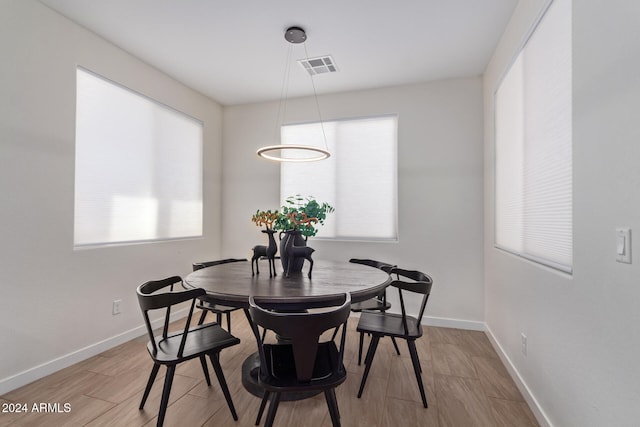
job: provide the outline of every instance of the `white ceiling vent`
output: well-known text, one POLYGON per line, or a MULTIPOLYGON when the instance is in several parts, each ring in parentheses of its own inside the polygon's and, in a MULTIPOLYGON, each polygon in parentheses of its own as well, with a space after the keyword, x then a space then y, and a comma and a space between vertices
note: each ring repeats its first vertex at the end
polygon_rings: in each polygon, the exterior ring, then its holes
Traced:
POLYGON ((302 59, 298 61, 310 75, 322 74, 336 72, 337 69, 333 60, 331 56, 327 55, 321 57, 302 59))

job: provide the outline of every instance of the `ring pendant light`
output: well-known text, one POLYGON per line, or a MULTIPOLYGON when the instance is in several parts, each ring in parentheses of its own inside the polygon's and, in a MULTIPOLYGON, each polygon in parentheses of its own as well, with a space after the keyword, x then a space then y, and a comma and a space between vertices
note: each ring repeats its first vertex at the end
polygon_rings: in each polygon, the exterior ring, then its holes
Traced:
MULTIPOLYGON (((262 147, 256 151, 257 155, 266 159, 281 162, 312 162, 327 159, 331 155, 328 149, 325 131, 320 113, 315 84, 311 76, 314 97, 322 131, 325 148, 314 146, 298 144, 285 144, 271 145, 262 147), (284 153, 295 154, 288 156, 284 153)), ((305 42, 307 38, 305 31, 299 27, 289 27, 284 34, 285 39, 290 43, 287 61, 278 114, 278 120, 279 122, 281 110, 286 109, 286 104, 291 57, 292 45, 302 43, 305 49, 305 54, 308 59, 308 55, 305 42)))

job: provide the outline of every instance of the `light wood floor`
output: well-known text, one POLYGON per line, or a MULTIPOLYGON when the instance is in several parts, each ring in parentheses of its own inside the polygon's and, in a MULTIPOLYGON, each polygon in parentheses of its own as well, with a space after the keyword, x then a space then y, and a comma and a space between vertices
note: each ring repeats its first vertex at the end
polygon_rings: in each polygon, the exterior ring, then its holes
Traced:
MULTIPOLYGON (((538 426, 536 420, 483 332, 427 327, 418 345, 429 409, 422 407, 408 351, 404 342, 399 341, 401 356, 396 355, 389 339, 382 339, 362 399, 356 397, 363 367, 357 365, 357 318, 350 318, 345 362, 348 372, 347 381, 336 390, 343 426, 442 426, 507 426, 538 426)), ((0 403, 27 403, 30 411, 34 403, 59 403, 61 412, 65 403, 71 404, 68 413, 0 413, 0 426, 155 426, 165 368, 162 368, 143 412, 138 407, 152 364, 145 347, 147 337, 136 339, 0 397, 0 403)), ((234 423, 213 374, 211 387, 207 387, 198 359, 178 367, 171 394, 165 426, 189 427, 194 426, 253 426, 261 399, 247 393, 241 383, 241 366, 246 357, 257 349, 255 341, 242 311, 235 311, 232 320, 232 332, 242 340, 241 344, 222 351, 221 362, 240 420, 234 423)), ((311 426, 332 426, 325 400, 322 394, 313 398, 296 402, 281 402, 274 425, 292 427, 311 426)))

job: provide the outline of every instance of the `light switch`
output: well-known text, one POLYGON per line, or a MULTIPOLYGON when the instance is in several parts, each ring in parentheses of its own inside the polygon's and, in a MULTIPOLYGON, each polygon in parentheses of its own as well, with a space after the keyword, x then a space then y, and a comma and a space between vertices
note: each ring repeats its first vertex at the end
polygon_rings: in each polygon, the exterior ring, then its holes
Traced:
POLYGON ((631 232, 630 228, 618 227, 620 228, 616 228, 616 261, 624 263, 631 263, 631 232))

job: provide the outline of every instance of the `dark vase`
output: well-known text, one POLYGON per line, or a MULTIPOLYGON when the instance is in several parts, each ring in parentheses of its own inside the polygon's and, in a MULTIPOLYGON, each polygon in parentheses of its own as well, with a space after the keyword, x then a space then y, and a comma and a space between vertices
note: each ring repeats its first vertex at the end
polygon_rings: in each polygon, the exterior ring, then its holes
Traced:
MULTIPOLYGON (((302 236, 301 232, 298 230, 288 230, 280 233, 280 257, 283 269, 285 272, 287 269, 288 258, 287 251, 287 245, 292 244, 295 246, 306 246, 306 238, 302 236)), ((303 266, 305 259, 300 257, 299 258, 295 258, 290 270, 292 272, 298 272, 302 271, 303 266)))

